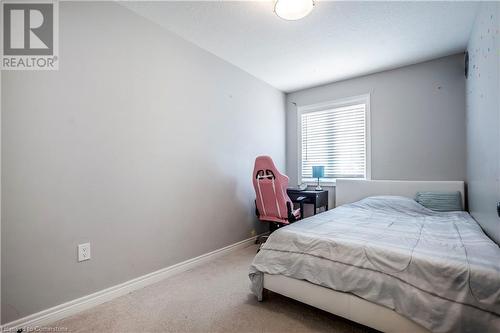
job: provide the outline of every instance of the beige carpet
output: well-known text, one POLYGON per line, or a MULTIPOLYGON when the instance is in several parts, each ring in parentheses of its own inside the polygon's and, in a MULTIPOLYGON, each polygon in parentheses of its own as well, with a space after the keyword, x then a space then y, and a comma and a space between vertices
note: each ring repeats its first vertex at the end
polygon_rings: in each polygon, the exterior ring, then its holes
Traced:
POLYGON ((215 260, 209 263, 116 299, 50 325, 52 327, 65 327, 71 332, 284 332, 288 333, 295 332, 374 332, 367 328, 271 292, 265 301, 259 303, 249 290, 248 268, 256 251, 256 246, 251 246, 215 260))

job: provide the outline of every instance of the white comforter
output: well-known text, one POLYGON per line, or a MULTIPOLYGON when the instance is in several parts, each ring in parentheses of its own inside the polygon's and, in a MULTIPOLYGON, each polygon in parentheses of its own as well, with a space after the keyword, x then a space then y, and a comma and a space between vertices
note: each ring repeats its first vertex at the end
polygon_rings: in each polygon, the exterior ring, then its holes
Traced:
POLYGON ((409 198, 384 196, 368 198, 355 203, 344 205, 335 209, 292 224, 273 233, 257 255, 250 268, 251 289, 260 299, 262 294, 263 273, 283 275, 353 294, 389 308, 435 332, 500 332, 500 248, 485 235, 477 223, 465 212, 453 212, 445 213, 430 211, 409 198))

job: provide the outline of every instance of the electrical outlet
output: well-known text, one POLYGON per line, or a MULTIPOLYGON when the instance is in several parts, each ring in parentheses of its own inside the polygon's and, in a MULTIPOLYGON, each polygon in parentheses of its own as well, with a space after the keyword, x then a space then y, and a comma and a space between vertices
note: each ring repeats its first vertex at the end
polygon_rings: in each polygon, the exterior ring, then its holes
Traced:
POLYGON ((89 260, 91 257, 90 247, 90 243, 86 243, 82 244, 79 244, 78 247, 78 262, 89 260))

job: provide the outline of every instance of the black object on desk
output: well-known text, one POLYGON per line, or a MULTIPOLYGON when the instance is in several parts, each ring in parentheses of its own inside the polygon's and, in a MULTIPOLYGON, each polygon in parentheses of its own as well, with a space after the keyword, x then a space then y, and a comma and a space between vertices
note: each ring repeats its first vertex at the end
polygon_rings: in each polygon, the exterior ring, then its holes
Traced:
POLYGON ((328 210, 328 190, 322 190, 318 191, 314 190, 301 190, 294 188, 288 188, 287 193, 293 203, 300 203, 302 208, 302 204, 310 204, 314 205, 314 214, 316 214, 317 209, 324 206, 325 207, 325 211, 328 210))

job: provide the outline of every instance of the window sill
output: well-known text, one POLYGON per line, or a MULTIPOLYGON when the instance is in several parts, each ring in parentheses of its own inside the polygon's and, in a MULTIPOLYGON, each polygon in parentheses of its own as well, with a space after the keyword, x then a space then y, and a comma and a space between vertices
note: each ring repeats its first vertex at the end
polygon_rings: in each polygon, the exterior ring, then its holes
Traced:
MULTIPOLYGON (((319 184, 323 187, 336 187, 336 180, 326 180, 324 181, 320 180, 319 184)), ((315 188, 318 184, 317 179, 316 181, 308 179, 306 179, 302 181, 302 184, 305 184, 309 186, 314 186, 315 188)))

